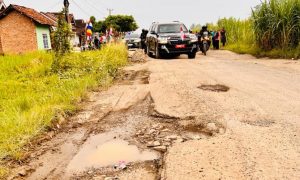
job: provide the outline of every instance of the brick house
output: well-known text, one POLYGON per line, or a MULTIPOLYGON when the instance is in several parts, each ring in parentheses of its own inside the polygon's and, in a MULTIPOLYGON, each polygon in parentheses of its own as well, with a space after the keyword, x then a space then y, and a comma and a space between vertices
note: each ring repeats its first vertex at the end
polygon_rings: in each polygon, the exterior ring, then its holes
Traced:
POLYGON ((0 13, 0 54, 15 53, 21 53, 39 50, 51 49, 51 45, 50 32, 52 27, 56 25, 56 21, 55 21, 41 13, 36 11, 33 9, 17 5, 11 5, 6 8, 0 13))

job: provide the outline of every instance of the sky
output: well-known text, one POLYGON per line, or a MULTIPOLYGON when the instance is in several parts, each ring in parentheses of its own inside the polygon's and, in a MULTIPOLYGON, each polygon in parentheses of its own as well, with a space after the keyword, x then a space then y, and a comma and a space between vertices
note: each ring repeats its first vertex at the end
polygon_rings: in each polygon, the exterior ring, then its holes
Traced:
MULTIPOLYGON (((69 0, 70 4, 70 12, 74 14, 76 19, 83 19, 88 20, 91 15, 95 16, 97 20, 103 20, 108 14, 108 9, 113 9, 112 15, 121 14, 133 15, 137 22, 140 28, 148 29, 152 22, 159 22, 182 21, 188 28, 193 24, 202 24, 216 22, 219 18, 228 17, 234 17, 244 19, 251 15, 251 9, 260 3, 260 0, 69 0)), ((4 0, 6 5, 13 4, 21 5, 35 9, 39 11, 60 11, 63 6, 63 0, 4 0)))

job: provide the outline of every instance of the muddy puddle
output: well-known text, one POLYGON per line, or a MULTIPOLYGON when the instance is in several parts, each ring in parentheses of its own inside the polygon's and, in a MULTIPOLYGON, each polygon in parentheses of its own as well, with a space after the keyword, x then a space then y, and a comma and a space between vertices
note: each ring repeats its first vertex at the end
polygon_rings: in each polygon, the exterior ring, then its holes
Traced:
POLYGON ((226 92, 230 90, 230 89, 229 87, 224 85, 217 84, 215 85, 202 85, 197 88, 204 90, 205 91, 220 92, 226 92))
POLYGON ((152 160, 159 159, 159 155, 155 152, 147 150, 141 151, 137 146, 129 144, 128 142, 121 139, 117 139, 111 135, 103 134, 99 134, 101 135, 96 135, 91 137, 84 145, 77 155, 73 159, 70 163, 68 167, 68 172, 83 172, 89 169, 96 169, 108 167, 119 166, 120 164, 124 164, 136 162, 140 162, 152 160))

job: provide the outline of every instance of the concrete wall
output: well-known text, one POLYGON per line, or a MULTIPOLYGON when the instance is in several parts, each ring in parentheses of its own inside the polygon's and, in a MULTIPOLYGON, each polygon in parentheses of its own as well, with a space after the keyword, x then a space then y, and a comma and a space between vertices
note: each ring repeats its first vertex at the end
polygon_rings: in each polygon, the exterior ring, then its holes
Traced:
POLYGON ((48 47, 50 48, 45 48, 47 49, 51 49, 51 44, 50 31, 49 26, 41 25, 36 25, 36 34, 37 38, 38 50, 43 50, 45 49, 44 46, 43 38, 43 34, 46 34, 47 35, 48 43, 48 47))
POLYGON ((11 11, 8 15, 1 19, 0 20, 0 41, 1 39, 0 53, 8 54, 9 53, 22 53, 32 51, 34 51, 38 49, 35 24, 32 20, 25 16, 15 11, 11 11))

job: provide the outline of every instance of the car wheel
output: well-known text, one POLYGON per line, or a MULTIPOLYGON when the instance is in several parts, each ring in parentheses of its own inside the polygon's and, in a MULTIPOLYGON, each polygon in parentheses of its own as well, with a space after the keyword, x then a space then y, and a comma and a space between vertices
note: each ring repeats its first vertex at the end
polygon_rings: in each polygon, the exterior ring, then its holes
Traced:
POLYGON ((188 53, 188 58, 191 59, 195 59, 196 55, 196 53, 190 53, 189 55, 188 53))
POLYGON ((161 57, 158 47, 158 45, 156 45, 155 56, 156 59, 160 59, 161 57))

